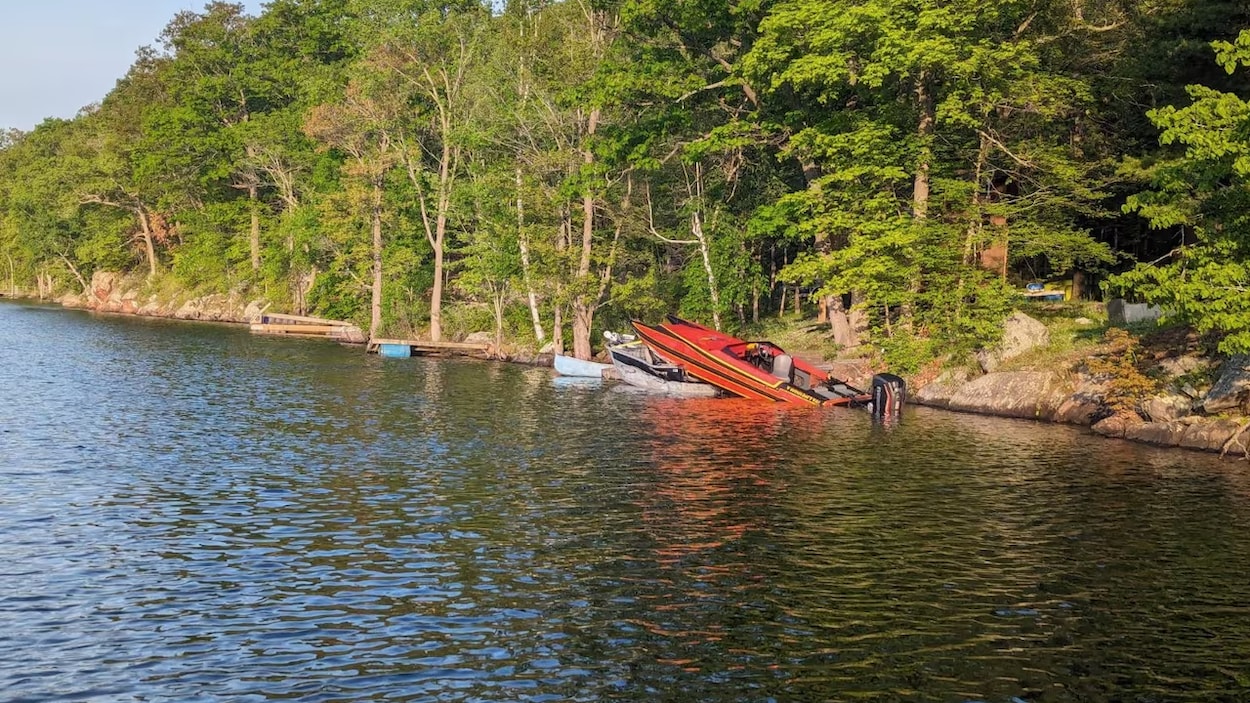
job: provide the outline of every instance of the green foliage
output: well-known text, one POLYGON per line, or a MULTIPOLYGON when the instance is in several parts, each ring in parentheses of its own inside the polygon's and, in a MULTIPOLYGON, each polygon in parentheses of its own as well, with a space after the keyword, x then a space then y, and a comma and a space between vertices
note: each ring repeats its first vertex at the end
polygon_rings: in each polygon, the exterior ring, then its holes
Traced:
POLYGON ((453 338, 462 338, 471 333, 494 330, 495 326, 494 312, 488 304, 473 302, 461 302, 450 306, 447 310, 446 325, 448 335, 453 338))
POLYGON ((635 319, 652 321, 661 319, 672 310, 670 301, 679 297, 678 292, 669 289, 672 285, 665 286, 666 281, 680 281, 680 279, 664 277, 656 267, 652 267, 643 274, 635 276, 613 287, 611 304, 614 310, 619 311, 615 326, 625 330, 629 321, 635 319))
MULTIPOLYGON (((1184 153, 1152 167, 1154 190, 1129 198, 1124 209, 1144 215, 1154 227, 1177 233, 1178 244, 1166 259, 1142 265, 1111 280, 1111 289, 1163 307, 1170 318, 1192 325, 1200 332, 1222 334, 1219 350, 1226 353, 1250 352, 1250 102, 1240 96, 1194 85, 1187 90, 1193 103, 1183 107, 1166 106, 1148 113, 1161 130, 1161 143, 1183 147, 1184 153)), ((1235 43, 1215 42, 1216 60, 1227 72, 1250 66, 1250 29, 1241 33, 1235 43)))
POLYGON ((191 291, 242 290, 301 311, 370 322, 377 301, 380 329, 411 335, 436 327, 435 281, 446 283, 449 335, 500 327, 513 338, 548 339, 556 318, 612 327, 676 311, 732 330, 756 315, 775 316, 782 286, 852 300, 869 325, 865 349, 901 371, 994 343, 1012 301, 1010 280, 1115 272, 1134 256, 1157 261, 1112 279, 1112 289, 1164 306, 1171 316, 1219 337, 1223 351, 1250 350, 1250 83, 1249 10, 1235 3, 1118 3, 837 0, 625 0, 609 3, 376 0, 272 0, 256 18, 235 4, 215 2, 172 18, 157 50, 144 50, 101 104, 72 120, 49 120, 31 132, 0 134, 0 276, 8 286, 73 285, 101 269, 133 270, 191 291), (1006 275, 982 270, 981 254, 1006 248, 1006 275), (373 290, 374 253, 381 257, 382 286, 373 290), (1216 51, 1205 67, 1194 58, 1208 46, 1216 51), (383 237, 374 252, 374 221, 383 237))
POLYGON ((190 290, 209 292, 229 290, 237 283, 236 273, 248 258, 247 241, 236 233, 244 231, 246 218, 240 202, 217 203, 187 214, 183 220, 180 231, 181 243, 172 254, 171 273, 190 290))
MULTIPOLYGON (((856 294, 890 360, 900 368, 914 368, 928 352, 968 349, 991 341, 1008 307, 1005 286, 980 270, 978 252, 1005 240, 1013 262, 1023 266, 1043 265, 1047 271, 1097 270, 1116 260, 1110 249, 1077 223, 1105 212, 1099 205, 1106 168, 1097 160, 1083 160, 1064 124, 1076 120, 1093 98, 1088 83, 1064 73, 1039 40, 1062 15, 1059 6, 1006 2, 911 3, 784 0, 772 6, 761 24, 761 36, 742 63, 748 76, 770 88, 772 98, 783 99, 790 94, 822 104, 829 112, 792 111, 778 127, 790 135, 782 154, 804 163, 808 187, 784 195, 778 204, 793 213, 800 231, 817 245, 784 270, 782 279, 817 288, 820 295, 856 294)), ((756 224, 777 218, 776 209, 763 209, 756 224)))
POLYGON ((1127 331, 1119 328, 1109 328, 1104 335, 1105 352, 1088 358, 1086 365, 1087 370, 1105 382, 1103 402, 1113 412, 1133 412, 1143 400, 1158 392, 1159 383, 1142 372, 1144 357, 1140 340, 1127 331))

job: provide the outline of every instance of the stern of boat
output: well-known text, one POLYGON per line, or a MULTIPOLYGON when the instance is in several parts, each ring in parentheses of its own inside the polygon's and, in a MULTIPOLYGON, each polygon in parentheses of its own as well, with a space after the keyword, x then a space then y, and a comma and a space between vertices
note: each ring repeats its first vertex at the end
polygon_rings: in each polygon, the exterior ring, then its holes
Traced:
POLYGON ((881 373, 873 376, 871 388, 870 410, 874 418, 881 420, 893 420, 899 416, 906 399, 906 384, 902 378, 893 374, 881 373))

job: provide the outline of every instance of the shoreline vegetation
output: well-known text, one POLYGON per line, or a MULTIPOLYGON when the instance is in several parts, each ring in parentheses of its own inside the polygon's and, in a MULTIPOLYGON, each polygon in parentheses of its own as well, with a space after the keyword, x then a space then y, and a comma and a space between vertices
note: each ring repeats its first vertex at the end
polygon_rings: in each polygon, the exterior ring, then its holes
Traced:
MULTIPOLYGON (((982 353, 968 364, 941 363, 908 378, 910 403, 961 412, 1089 427, 1096 434, 1159 446, 1211 452, 1234 458, 1250 458, 1250 419, 1244 411, 1250 400, 1250 357, 1213 358, 1205 352, 1211 346, 1182 327, 1159 326, 1151 322, 1134 325, 1135 336, 1128 329, 1109 326, 1098 304, 1030 304, 1033 316, 1017 311, 1007 323, 1007 343, 982 353)), ((71 309, 192 321, 249 323, 263 311, 263 303, 238 296, 175 297, 167 300, 141 291, 141 279, 97 272, 89 295, 66 295, 54 302, 71 309)), ((798 317, 771 322, 763 331, 791 351, 863 386, 875 370, 871 358, 829 356, 828 334, 822 326, 798 317)), ((488 358, 530 365, 550 365, 550 354, 510 345, 491 353, 488 358)))
POLYGON ((130 314, 241 322, 267 310, 353 322, 373 338, 462 340, 470 333, 517 357, 551 351, 590 359, 601 332, 674 313, 742 336, 769 337, 796 353, 855 371, 888 371, 909 379, 918 403, 1089 425, 1102 434, 1249 456, 1250 371, 1250 4, 1175 0, 901 3, 890 0, 776 0, 768 3, 631 0, 455 0, 269 0, 255 17, 228 1, 178 13, 106 96, 71 119, 48 119, 30 131, 0 130, 0 289, 130 314), (1163 320, 1109 323, 1104 300, 1154 309, 1163 320))

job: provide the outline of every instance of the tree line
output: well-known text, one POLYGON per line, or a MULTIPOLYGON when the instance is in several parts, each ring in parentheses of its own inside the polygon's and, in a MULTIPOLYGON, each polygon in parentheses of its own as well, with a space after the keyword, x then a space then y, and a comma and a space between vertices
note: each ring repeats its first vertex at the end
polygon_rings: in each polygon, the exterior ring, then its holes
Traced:
POLYGON ((515 0, 500 5, 466 0, 270 0, 258 17, 223 1, 177 15, 102 101, 69 120, 48 119, 31 131, 0 135, 0 250, 8 289, 47 293, 86 288, 97 269, 140 272, 152 287, 195 292, 241 291, 293 312, 357 319, 374 335, 443 337, 490 328, 498 338, 590 356, 595 331, 676 312, 733 330, 811 303, 842 348, 870 342, 899 371, 994 340, 1023 282, 1067 278, 1081 295, 1121 294, 1161 305, 1183 322, 1218 336, 1224 352, 1250 351, 1250 8, 1238 0, 515 0))

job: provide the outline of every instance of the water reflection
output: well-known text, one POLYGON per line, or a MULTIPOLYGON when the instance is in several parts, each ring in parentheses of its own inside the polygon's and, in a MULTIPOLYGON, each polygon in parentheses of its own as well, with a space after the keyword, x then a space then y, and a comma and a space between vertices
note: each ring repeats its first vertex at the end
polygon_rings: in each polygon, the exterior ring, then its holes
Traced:
POLYGON ((881 428, 860 411, 625 395, 553 381, 549 369, 431 359, 379 360, 331 345, 254 338, 231 328, 83 316, 0 305, 0 684, 7 700, 189 701, 310 700, 740 700, 1234 701, 1247 699, 1249 657, 1250 472, 1243 464, 1087 437, 1079 430, 910 409, 898 427, 881 428))

